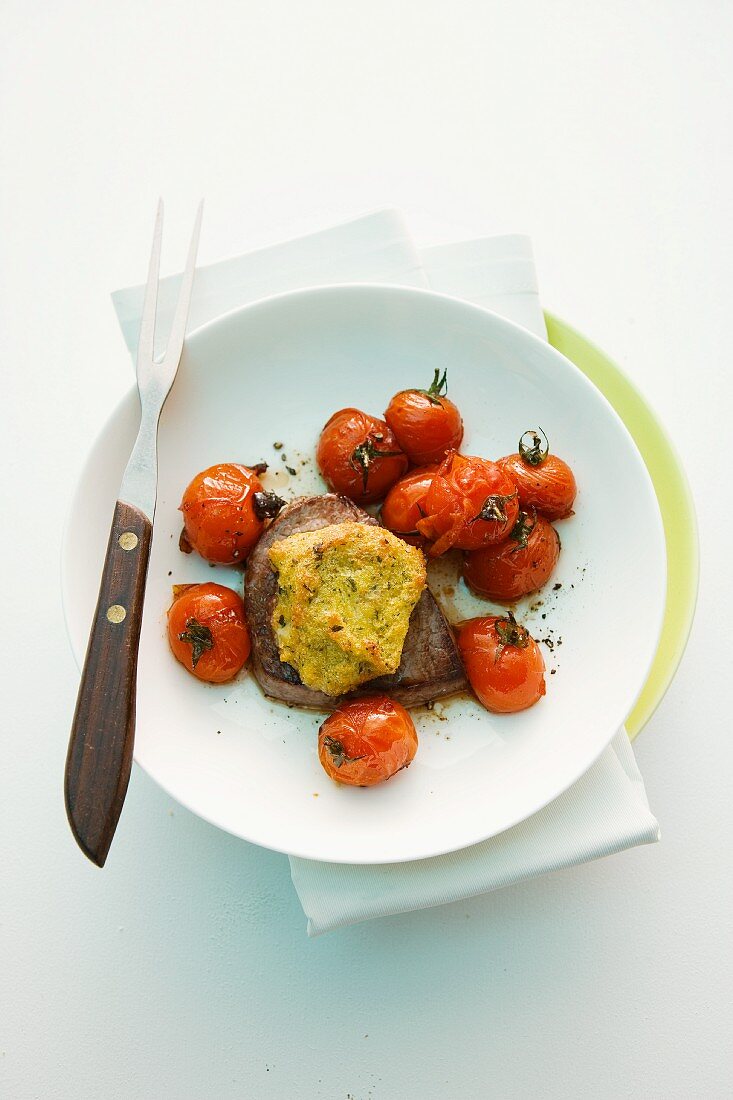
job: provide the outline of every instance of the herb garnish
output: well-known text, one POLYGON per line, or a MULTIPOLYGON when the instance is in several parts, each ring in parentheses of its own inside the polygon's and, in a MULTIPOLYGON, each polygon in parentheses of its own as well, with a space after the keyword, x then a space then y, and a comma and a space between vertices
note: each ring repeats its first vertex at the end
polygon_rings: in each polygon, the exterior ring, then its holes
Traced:
POLYGON ((538 428, 537 430, 531 429, 524 432, 519 441, 518 448, 519 453, 524 462, 531 466, 535 467, 540 466, 547 457, 549 452, 549 442, 546 435, 542 429, 538 428), (531 438, 531 445, 524 442, 526 436, 531 438), (544 446, 542 441, 544 438, 544 446))
POLYGON ((253 509, 256 516, 260 520, 267 518, 274 518, 285 505, 285 501, 274 493, 261 491, 253 493, 253 509))
POLYGON ((487 497, 482 506, 480 511, 470 522, 475 522, 479 520, 507 522, 507 516, 505 505, 508 501, 515 499, 518 496, 516 492, 509 495, 494 494, 487 497))
POLYGON ((214 643, 210 629, 204 625, 199 623, 194 617, 186 621, 186 630, 178 635, 178 640, 192 644, 192 668, 195 669, 203 653, 213 647, 214 643))
POLYGON ((536 522, 536 511, 534 512, 533 521, 529 523, 529 514, 524 511, 520 511, 516 522, 508 537, 518 544, 511 552, 514 553, 521 549, 526 549, 528 545, 528 539, 534 529, 536 522))
POLYGON ((332 761, 337 768, 341 768, 344 764, 355 762, 364 758, 364 756, 353 757, 349 756, 341 742, 334 738, 327 736, 324 740, 323 745, 331 755, 332 761))
POLYGON ((379 450, 377 445, 384 441, 383 433, 371 432, 363 442, 357 446, 352 453, 350 460, 351 467, 357 472, 361 472, 363 484, 363 491, 366 492, 369 472, 371 466, 375 459, 382 457, 398 457, 402 455, 402 451, 387 451, 379 450))
POLYGON ((530 636, 526 628, 517 623, 511 610, 507 616, 496 620, 495 627, 499 640, 495 657, 495 662, 499 660, 500 655, 505 647, 512 646, 522 649, 528 647, 530 640, 530 636))

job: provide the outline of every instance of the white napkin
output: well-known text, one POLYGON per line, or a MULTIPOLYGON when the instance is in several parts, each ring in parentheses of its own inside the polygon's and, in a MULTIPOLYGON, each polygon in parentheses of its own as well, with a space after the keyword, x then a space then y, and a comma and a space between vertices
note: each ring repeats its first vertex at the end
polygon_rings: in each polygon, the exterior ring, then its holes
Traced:
MULTIPOLYGON (((325 863, 290 857, 292 879, 308 921, 308 934, 314 936, 334 928, 376 917, 415 910, 475 896, 549 871, 578 864, 659 839, 659 826, 651 812, 627 734, 622 728, 592 768, 564 794, 535 815, 497 837, 451 854, 409 863, 368 866, 325 863)), ((449 244, 417 251, 399 212, 384 209, 340 226, 198 269, 192 302, 189 329, 262 297, 298 288, 340 282, 366 282, 430 287, 496 311, 547 339, 529 238, 514 235, 449 244)), ((142 286, 114 292, 112 298, 128 349, 135 355, 143 300, 142 286)), ((173 317, 180 275, 160 282, 158 331, 164 340, 173 317)))

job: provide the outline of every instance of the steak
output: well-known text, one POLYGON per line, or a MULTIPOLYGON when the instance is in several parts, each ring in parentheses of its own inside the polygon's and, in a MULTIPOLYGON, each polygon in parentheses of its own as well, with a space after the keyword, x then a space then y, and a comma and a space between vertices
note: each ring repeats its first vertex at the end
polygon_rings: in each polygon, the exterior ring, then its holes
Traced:
POLYGON ((277 593, 277 579, 267 554, 273 543, 297 532, 311 531, 337 523, 352 522, 377 525, 377 521, 346 497, 333 494, 317 496, 297 499, 286 506, 262 534, 247 560, 244 600, 252 641, 252 662, 254 674, 266 695, 290 704, 322 710, 333 710, 346 698, 382 691, 405 706, 415 706, 468 688, 467 680, 450 627, 432 593, 425 588, 412 613, 399 667, 394 674, 373 680, 347 697, 335 698, 302 685, 296 669, 280 660, 271 621, 277 593))

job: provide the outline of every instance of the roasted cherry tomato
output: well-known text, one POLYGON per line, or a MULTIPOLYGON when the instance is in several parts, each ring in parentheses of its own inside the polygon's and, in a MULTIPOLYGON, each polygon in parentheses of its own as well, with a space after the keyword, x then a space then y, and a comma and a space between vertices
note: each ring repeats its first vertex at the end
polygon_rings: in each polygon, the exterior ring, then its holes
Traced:
POLYGON ((531 514, 521 511, 508 539, 504 542, 467 553, 464 558, 463 575, 470 588, 478 594, 494 600, 510 602, 536 591, 544 585, 554 571, 559 556, 560 540, 556 531, 546 519, 536 513, 531 514))
POLYGON ((224 564, 232 564, 243 561, 262 533, 265 517, 276 515, 284 502, 274 494, 264 492, 257 471, 236 463, 221 463, 200 472, 185 490, 180 507, 183 514, 185 539, 192 548, 209 561, 224 564))
POLYGON ((232 679, 241 669, 249 657, 251 645, 242 598, 230 588, 214 583, 181 586, 168 612, 168 638, 174 656, 198 679, 214 683, 221 683, 232 679))
POLYGON ((408 460, 389 427, 384 421, 353 408, 346 408, 335 413, 322 430, 317 447, 316 456, 319 469, 329 488, 361 504, 369 503, 382 499, 393 484, 408 469, 408 460))
POLYGON ((424 505, 426 516, 417 522, 417 530, 432 543, 427 552, 432 556, 438 556, 453 547, 470 551, 501 541, 507 537, 515 524, 519 510, 516 486, 498 465, 486 459, 451 452, 437 470, 426 495, 424 505))
POLYGON ((491 616, 468 620, 458 628, 457 642, 470 683, 479 700, 488 710, 498 713, 510 713, 530 708, 545 694, 544 660, 538 645, 525 629, 515 621, 512 614, 503 617, 491 616))
POLYGON ((385 527, 411 545, 421 546, 426 542, 417 529, 417 522, 426 515, 423 502, 438 466, 433 465, 413 470, 395 483, 389 491, 381 508, 380 518, 385 527))
POLYGON ((550 453, 548 441, 542 429, 526 431, 520 439, 518 453, 499 459, 499 463, 516 484, 521 506, 526 509, 534 508, 550 520, 561 519, 571 515, 577 490, 575 479, 571 469, 563 460, 550 453))
POLYGON ((362 698, 345 704, 327 718, 319 730, 318 748, 321 764, 329 776, 341 783, 357 786, 371 786, 386 780, 410 764, 416 753, 418 742, 415 726, 408 712, 398 703, 383 695, 362 698))
POLYGON ((436 369, 432 385, 426 390, 410 389, 399 392, 392 399, 384 415, 400 446, 414 465, 423 465, 441 462, 449 450, 458 450, 463 437, 463 422, 458 408, 447 397, 447 371, 442 374, 436 369))

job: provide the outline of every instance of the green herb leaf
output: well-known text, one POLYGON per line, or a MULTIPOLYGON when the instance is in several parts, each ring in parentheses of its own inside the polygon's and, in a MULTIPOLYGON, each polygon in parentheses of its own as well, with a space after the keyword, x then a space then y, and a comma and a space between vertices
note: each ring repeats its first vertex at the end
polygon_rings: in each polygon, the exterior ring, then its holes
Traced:
POLYGON ((203 653, 213 647, 214 643, 210 629, 204 625, 199 623, 194 617, 186 621, 186 630, 178 635, 178 640, 190 643, 192 647, 192 668, 195 669, 203 653))
POLYGON ((272 492, 255 492, 252 497, 254 513, 259 520, 276 517, 285 504, 284 500, 272 492))

